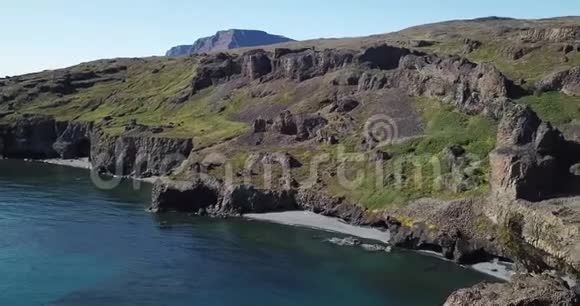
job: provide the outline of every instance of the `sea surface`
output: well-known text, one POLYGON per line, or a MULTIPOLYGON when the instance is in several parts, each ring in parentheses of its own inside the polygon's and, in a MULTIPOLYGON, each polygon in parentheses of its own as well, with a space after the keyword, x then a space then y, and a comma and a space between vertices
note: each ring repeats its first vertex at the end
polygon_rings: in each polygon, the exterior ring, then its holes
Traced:
POLYGON ((97 188, 85 170, 17 161, 0 160, 0 305, 13 306, 43 305, 76 306, 132 305, 211 306, 280 306, 289 305, 306 306, 441 305, 447 296, 456 289, 473 285, 489 277, 442 260, 403 250, 373 253, 358 248, 334 246, 324 240, 339 235, 313 230, 239 219, 215 220, 191 217, 183 214, 154 215, 147 212, 150 186, 128 181, 111 190, 97 188))

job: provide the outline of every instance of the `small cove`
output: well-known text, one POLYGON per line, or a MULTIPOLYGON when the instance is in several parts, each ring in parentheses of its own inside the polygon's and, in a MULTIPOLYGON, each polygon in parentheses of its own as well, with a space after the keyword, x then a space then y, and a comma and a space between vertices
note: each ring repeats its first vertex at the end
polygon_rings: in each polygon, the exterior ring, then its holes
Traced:
POLYGON ((85 170, 57 166, 4 160, 0 162, 0 229, 3 234, 0 240, 0 271, 4 271, 0 283, 0 305, 28 305, 336 305, 441 305, 447 295, 456 289, 469 286, 490 277, 435 258, 397 249, 392 252, 368 252, 361 249, 335 246, 324 240, 338 235, 327 232, 235 218, 224 220, 193 218, 183 214, 154 215, 144 211, 149 204, 149 186, 143 183, 137 191, 129 181, 112 190, 96 189, 85 170))

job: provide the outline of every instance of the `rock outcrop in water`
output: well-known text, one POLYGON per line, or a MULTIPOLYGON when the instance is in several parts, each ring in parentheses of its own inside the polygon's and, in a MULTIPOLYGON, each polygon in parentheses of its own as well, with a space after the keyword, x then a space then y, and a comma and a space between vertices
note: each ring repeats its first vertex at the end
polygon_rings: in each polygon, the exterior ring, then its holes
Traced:
POLYGON ((340 198, 328 197, 313 190, 282 189, 262 190, 249 185, 229 185, 220 180, 211 177, 205 174, 201 173, 195 176, 193 182, 177 182, 165 180, 157 181, 153 189, 151 210, 156 212, 173 211, 181 211, 213 216, 237 216, 248 213, 259 213, 290 210, 307 210, 325 215, 338 217, 355 224, 368 224, 373 220, 364 214, 364 210, 357 206, 347 202, 340 198))
POLYGON ((491 305, 504 306, 512 305, 525 306, 547 306, 551 305, 558 306, 573 306, 578 305, 578 300, 575 294, 564 281, 547 275, 516 275, 510 283, 501 284, 499 283, 483 283, 468 289, 462 289, 452 294, 445 303, 444 306, 487 306, 491 305))
POLYGON ((404 208, 394 209, 384 213, 381 217, 386 222, 391 234, 391 243, 396 246, 414 249, 434 251, 440 253, 446 258, 462 264, 471 264, 488 261, 494 258, 507 258, 501 243, 496 237, 491 222, 485 217, 483 209, 486 199, 472 199, 447 202, 433 199, 423 199, 414 202, 404 208))

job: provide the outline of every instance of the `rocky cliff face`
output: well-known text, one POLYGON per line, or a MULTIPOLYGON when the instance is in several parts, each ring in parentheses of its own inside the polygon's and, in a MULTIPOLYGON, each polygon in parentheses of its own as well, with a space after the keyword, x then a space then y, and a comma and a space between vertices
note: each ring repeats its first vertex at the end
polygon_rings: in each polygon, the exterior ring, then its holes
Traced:
POLYGON ((70 122, 66 124, 66 128, 58 136, 52 146, 53 149, 59 154, 60 158, 69 159, 83 157, 90 157, 90 146, 93 129, 93 123, 87 122, 70 122))
POLYGON ((564 27, 544 28, 534 28, 518 33, 519 38, 524 41, 533 42, 544 41, 557 42, 572 41, 576 41, 580 40, 580 27, 576 26, 568 26, 564 27))
POLYGON ((440 98, 461 110, 472 114, 483 113, 490 114, 495 117, 500 117, 509 97, 519 90, 493 66, 485 64, 477 65, 459 57, 446 57, 442 58, 430 55, 410 54, 401 58, 397 68, 389 71, 377 70, 363 73, 358 83, 359 89, 364 90, 374 90, 382 88, 400 88, 407 91, 410 96, 423 96, 440 98))
POLYGON ((370 216, 365 216, 364 210, 354 204, 348 203, 341 199, 325 196, 313 190, 306 190, 286 188, 277 188, 269 190, 258 189, 250 185, 239 184, 233 185, 226 184, 222 181, 199 172, 191 182, 177 182, 165 180, 158 180, 153 189, 151 210, 156 212, 171 211, 181 211, 195 213, 199 215, 222 216, 237 216, 247 213, 255 213, 294 210, 308 210, 325 215, 335 216, 356 224, 368 224, 371 220, 370 216))
POLYGON ((222 51, 239 48, 248 47, 262 46, 293 41, 294 40, 278 35, 273 35, 262 31, 231 29, 232 30, 218 31, 215 35, 198 39, 193 45, 184 45, 171 48, 166 54, 166 56, 178 56, 187 55, 195 53, 200 53, 218 51, 222 51))
POLYGON ((505 253, 501 241, 498 240, 494 231, 494 227, 484 214, 484 209, 485 198, 469 199, 448 202, 432 199, 424 199, 418 200, 403 208, 389 210, 379 215, 381 220, 385 220, 392 235, 392 245, 413 249, 428 250, 439 252, 446 258, 462 264, 471 264, 488 261, 494 258, 509 258, 509 254, 505 253))
POLYGON ((91 138, 91 162, 93 167, 99 171, 111 174, 126 176, 143 177, 167 175, 187 158, 193 148, 193 143, 191 139, 166 138, 162 137, 117 136, 110 136, 96 131, 91 138))
POLYGON ((119 175, 131 175, 135 177, 145 177, 155 175, 167 175, 189 156, 194 144, 191 139, 152 137, 145 135, 110 136, 104 133, 91 122, 58 122, 48 117, 33 117, 20 119, 13 124, 0 125, 0 156, 11 158, 26 158, 37 159, 56 158, 71 159, 83 157, 89 157, 93 168, 103 173, 119 175))
POLYGON ((415 52, 408 49, 381 45, 360 51, 336 49, 329 49, 321 51, 310 49, 291 50, 287 49, 277 49, 272 53, 261 50, 250 51, 240 56, 221 53, 204 58, 201 62, 192 84, 193 93, 208 87, 228 82, 237 81, 240 85, 257 80, 261 83, 282 79, 300 82, 337 71, 332 84, 355 87, 359 92, 393 88, 400 89, 407 92, 410 96, 421 96, 441 98, 461 110, 473 114, 485 113, 500 118, 508 99, 523 90, 510 81, 492 65, 484 64, 479 65, 472 63, 461 57, 441 57, 415 52))
POLYGON ((49 158, 58 157, 58 153, 53 147, 53 145, 65 125, 59 124, 50 118, 42 117, 32 117, 28 118, 22 118, 18 120, 13 124, 0 126, 0 156, 11 158, 49 158))

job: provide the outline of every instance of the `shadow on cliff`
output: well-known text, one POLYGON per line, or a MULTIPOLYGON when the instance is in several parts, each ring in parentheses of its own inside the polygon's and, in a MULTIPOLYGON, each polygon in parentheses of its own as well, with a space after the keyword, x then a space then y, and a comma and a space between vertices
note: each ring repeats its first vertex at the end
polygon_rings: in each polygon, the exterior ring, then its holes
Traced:
POLYGON ((566 141, 564 150, 563 150, 562 163, 562 167, 560 170, 561 176, 557 177, 555 184, 555 190, 554 197, 565 197, 580 196, 580 167, 578 167, 580 164, 580 143, 571 141, 566 141))

